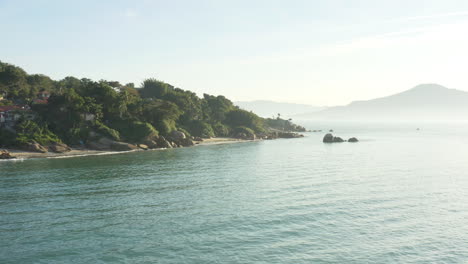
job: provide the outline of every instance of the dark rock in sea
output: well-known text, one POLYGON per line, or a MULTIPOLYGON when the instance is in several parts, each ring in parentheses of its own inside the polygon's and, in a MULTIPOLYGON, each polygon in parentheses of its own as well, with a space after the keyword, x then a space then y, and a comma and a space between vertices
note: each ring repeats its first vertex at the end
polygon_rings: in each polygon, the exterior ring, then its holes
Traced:
POLYGON ((354 137, 353 137, 349 139, 348 138, 348 142, 353 142, 351 143, 358 142, 358 139, 354 137))
POLYGON ((326 143, 331 143, 335 142, 333 140, 334 138, 332 134, 329 133, 325 135, 323 139, 323 142, 326 143))
POLYGON ((345 141, 340 137, 335 137, 330 133, 329 133, 324 136, 323 141, 325 143, 340 143, 345 141))
POLYGON ((16 157, 11 155, 8 151, 4 150, 3 149, 0 153, 0 159, 15 159, 16 157))
POLYGON ((334 132, 334 130, 332 129, 330 129, 329 132, 334 132))
POLYGON ((55 142, 48 146, 50 152, 51 151, 57 153, 63 153, 71 151, 71 148, 67 145, 63 143, 55 142))
POLYGON ((112 150, 119 151, 128 151, 138 149, 138 147, 134 145, 128 143, 122 142, 113 142, 110 147, 112 150))
POLYGON ((333 143, 340 143, 345 141, 340 137, 334 137, 333 139, 333 143))
POLYGON ((46 148, 38 143, 34 141, 33 141, 29 143, 25 146, 25 149, 29 151, 42 153, 46 153, 48 152, 47 148, 46 148))

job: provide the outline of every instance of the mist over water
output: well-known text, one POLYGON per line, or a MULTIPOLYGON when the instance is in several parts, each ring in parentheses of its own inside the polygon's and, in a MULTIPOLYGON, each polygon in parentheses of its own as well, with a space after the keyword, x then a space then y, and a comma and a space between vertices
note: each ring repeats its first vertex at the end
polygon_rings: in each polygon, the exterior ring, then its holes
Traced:
POLYGON ((462 263, 468 259, 468 139, 468 123, 400 123, 312 122, 303 124, 310 129, 322 129, 323 133, 307 133, 305 138, 209 146, 102 156, 93 156, 64 159, 42 159, 0 163, 0 263, 331 263, 462 263), (356 136, 360 143, 322 144, 322 136, 331 128, 336 136, 347 138, 356 136))

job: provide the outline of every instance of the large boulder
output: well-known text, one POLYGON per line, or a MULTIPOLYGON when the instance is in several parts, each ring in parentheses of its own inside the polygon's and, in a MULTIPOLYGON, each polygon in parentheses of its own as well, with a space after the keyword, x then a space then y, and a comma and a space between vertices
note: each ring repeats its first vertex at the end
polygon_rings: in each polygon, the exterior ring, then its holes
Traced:
POLYGON ((156 141, 158 149, 159 148, 172 148, 172 147, 171 143, 162 136, 160 136, 156 141))
POLYGON ((108 145, 104 145, 99 143, 95 141, 88 141, 86 144, 87 148, 91 149, 92 150, 109 150, 110 148, 110 146, 108 145))
POLYGON ((183 139, 178 142, 179 144, 180 145, 184 147, 187 147, 195 145, 193 141, 191 139, 187 138, 186 138, 184 139, 183 139))
POLYGON ((97 140, 89 141, 86 144, 86 145, 89 149, 96 150, 110 150, 112 144, 116 143, 117 142, 113 140, 105 137, 102 137, 97 140))
POLYGON ((353 143, 358 142, 358 139, 354 137, 353 137, 349 139, 348 138, 348 142, 352 142, 353 143))
POLYGON ((332 133, 328 133, 324 136, 323 141, 325 143, 340 143, 345 141, 340 137, 336 137, 331 134, 332 133))
POLYGON ((144 150, 148 150, 150 148, 145 144, 138 144, 138 146, 139 148, 144 150))
POLYGON ((177 142, 182 140, 186 138, 186 137, 185 133, 184 133, 180 131, 173 131, 170 133, 170 137, 173 141, 177 142))
POLYGON ((57 153, 62 153, 71 151, 71 148, 67 145, 63 143, 55 142, 48 146, 50 152, 51 151, 57 153))
POLYGON ((330 133, 329 133, 324 136, 323 141, 325 143, 331 143, 335 142, 333 140, 334 138, 332 134, 330 133))
POLYGON ((47 148, 34 141, 27 144, 26 143, 25 149, 29 151, 42 153, 46 153, 48 152, 47 148))
POLYGON ((116 142, 116 141, 113 140, 105 137, 101 137, 97 142, 102 145, 110 147, 110 146, 116 142))
POLYGON ((138 147, 134 145, 128 143, 122 142, 113 142, 110 147, 112 150, 119 151, 127 151, 134 150, 138 149, 138 147))
POLYGON ((150 140, 146 140, 144 143, 144 145, 148 146, 148 148, 153 149, 158 148, 158 145, 156 141, 150 140))
POLYGON ((334 137, 333 140, 334 143, 340 143, 345 141, 340 137, 334 137))

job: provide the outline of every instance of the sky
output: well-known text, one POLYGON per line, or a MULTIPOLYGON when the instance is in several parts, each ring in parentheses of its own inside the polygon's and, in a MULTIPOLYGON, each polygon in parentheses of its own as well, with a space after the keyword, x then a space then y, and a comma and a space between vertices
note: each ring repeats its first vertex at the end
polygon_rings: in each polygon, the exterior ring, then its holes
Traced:
POLYGON ((146 78, 155 78, 197 93, 221 94, 235 101, 268 100, 324 106, 343 105, 355 100, 365 100, 401 92, 422 83, 436 83, 452 88, 468 91, 468 1, 462 0, 387 0, 238 0, 234 1, 214 0, 173 1, 129 0, 0 0, 0 60, 20 66, 30 73, 42 73, 56 79, 72 76, 83 78, 114 80, 124 83, 133 82, 138 86, 146 78))

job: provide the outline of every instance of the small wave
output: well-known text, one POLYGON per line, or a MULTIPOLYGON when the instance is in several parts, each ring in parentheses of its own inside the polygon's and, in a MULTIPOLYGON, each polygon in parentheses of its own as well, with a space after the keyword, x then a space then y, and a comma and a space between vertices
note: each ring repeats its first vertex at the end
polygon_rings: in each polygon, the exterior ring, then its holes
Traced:
POLYGON ((25 158, 15 158, 11 159, 0 159, 0 162, 21 162, 25 160, 25 158))
POLYGON ((109 152, 91 153, 80 154, 60 156, 54 156, 46 157, 44 158, 51 159, 59 159, 70 158, 79 157, 92 156, 111 155, 118 154, 122 154, 127 153, 141 151, 139 150, 132 150, 128 151, 120 151, 116 152, 116 151, 109 152))

